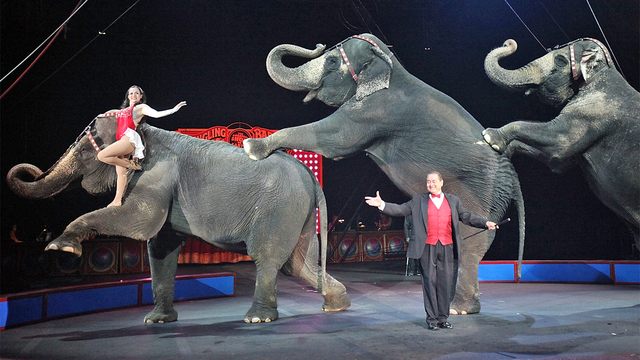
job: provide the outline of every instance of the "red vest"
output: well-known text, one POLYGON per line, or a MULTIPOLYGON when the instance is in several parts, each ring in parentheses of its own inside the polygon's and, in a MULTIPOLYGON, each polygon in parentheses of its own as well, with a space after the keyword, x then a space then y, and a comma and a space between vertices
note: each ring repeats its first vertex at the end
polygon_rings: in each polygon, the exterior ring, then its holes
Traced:
POLYGON ((426 244, 431 245, 436 245, 439 240, 442 245, 448 245, 453 243, 452 237, 451 212, 450 206, 445 196, 439 210, 436 206, 433 201, 429 198, 428 212, 427 235, 426 244))

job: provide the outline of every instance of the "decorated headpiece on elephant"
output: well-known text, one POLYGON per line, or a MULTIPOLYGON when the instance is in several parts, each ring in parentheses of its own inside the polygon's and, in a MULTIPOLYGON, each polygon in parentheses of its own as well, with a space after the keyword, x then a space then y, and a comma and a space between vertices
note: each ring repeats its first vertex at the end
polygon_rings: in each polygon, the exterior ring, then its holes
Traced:
POLYGON ((596 196, 628 224, 638 245, 640 245, 640 168, 637 163, 640 158, 640 93, 630 86, 613 65, 609 51, 600 41, 585 37, 556 48, 519 69, 508 70, 499 66, 499 60, 514 53, 518 44, 513 40, 506 40, 502 46, 491 51, 485 59, 485 70, 490 79, 499 86, 512 91, 521 91, 527 94, 536 94, 543 102, 560 108, 559 114, 549 122, 514 121, 498 129, 487 129, 484 133, 484 139, 496 150, 509 156, 520 152, 542 161, 554 172, 562 172, 575 165, 579 165, 596 196))
MULTIPOLYGON (((518 177, 509 159, 496 153, 483 140, 481 134, 483 127, 454 100, 408 73, 385 44, 369 33, 350 37, 328 50, 320 44, 313 51, 294 45, 280 45, 271 50, 267 58, 267 70, 274 81, 285 88, 297 91, 308 91, 305 102, 315 98, 339 109, 324 119, 309 124, 280 130, 265 139, 245 139, 245 150, 252 159, 264 159, 277 148, 290 148, 312 151, 336 160, 363 152, 367 153, 401 191, 408 195, 427 192, 425 178, 430 171, 438 171, 448 180, 445 191, 457 194, 468 209, 477 214, 496 221, 503 217, 512 199, 516 202, 519 218, 520 258, 524 239, 524 209, 518 177), (290 68, 281 63, 284 56, 302 57, 311 59, 297 68, 290 68)), ((474 313, 480 310, 478 283, 478 265, 495 236, 493 232, 484 232, 463 242, 455 297, 452 303, 452 313, 474 313)), ((463 226, 463 237, 473 234, 471 228, 463 226)))
MULTIPOLYGON (((304 279, 321 292, 325 300, 323 310, 337 311, 347 308, 350 304, 345 287, 326 273, 327 222, 321 222, 321 237, 322 252, 319 251, 316 233, 316 207, 326 220, 326 202, 318 181, 305 164, 284 153, 278 153, 268 163, 256 162, 247 158, 242 149, 224 142, 203 140, 159 129, 144 123, 137 128, 146 140, 148 152, 141 172, 132 173, 122 207, 106 207, 83 215, 68 225, 63 234, 48 245, 47 250, 61 250, 81 254, 83 240, 97 234, 126 237, 137 240, 148 240, 155 309, 145 317, 145 322, 168 322, 177 320, 177 313, 173 307, 174 282, 182 239, 171 235, 177 232, 194 236, 221 248, 246 253, 255 261, 257 268, 254 302, 245 316, 245 322, 273 321, 278 318, 276 298, 276 279, 278 271, 304 279), (322 267, 318 266, 318 254, 322 253, 322 267), (160 232, 161 228, 172 230, 160 232)), ((46 198, 58 193, 74 182, 81 181, 84 189, 93 194, 104 193, 116 185, 115 173, 112 167, 97 160, 95 152, 115 141, 116 119, 112 117, 97 118, 87 130, 95 142, 95 148, 87 135, 81 136, 49 171, 42 173, 37 167, 27 164, 16 165, 7 175, 8 186, 19 195, 37 199, 46 198)))

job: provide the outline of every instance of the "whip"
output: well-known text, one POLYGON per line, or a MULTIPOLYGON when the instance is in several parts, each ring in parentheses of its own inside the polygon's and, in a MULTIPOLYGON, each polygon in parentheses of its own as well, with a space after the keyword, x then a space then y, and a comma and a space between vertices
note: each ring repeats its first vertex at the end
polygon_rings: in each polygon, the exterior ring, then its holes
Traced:
MULTIPOLYGON (((505 224, 505 223, 510 222, 511 219, 509 218, 507 218, 503 220, 496 224, 496 226, 499 226, 505 224)), ((464 238, 462 239, 465 240, 471 237, 481 233, 489 229, 482 229, 484 230, 479 231, 464 238)))

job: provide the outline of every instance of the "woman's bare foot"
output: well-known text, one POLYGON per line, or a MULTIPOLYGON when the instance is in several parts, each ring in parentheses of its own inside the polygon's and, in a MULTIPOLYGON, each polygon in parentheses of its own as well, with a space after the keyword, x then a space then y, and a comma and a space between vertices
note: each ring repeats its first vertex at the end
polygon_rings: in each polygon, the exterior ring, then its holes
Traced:
MULTIPOLYGON (((122 192, 118 190, 117 189, 114 199, 107 207, 118 207, 122 205, 122 192)), ((126 182, 126 180, 122 180, 125 182, 126 182)), ((126 177, 126 172, 125 175, 126 177)))

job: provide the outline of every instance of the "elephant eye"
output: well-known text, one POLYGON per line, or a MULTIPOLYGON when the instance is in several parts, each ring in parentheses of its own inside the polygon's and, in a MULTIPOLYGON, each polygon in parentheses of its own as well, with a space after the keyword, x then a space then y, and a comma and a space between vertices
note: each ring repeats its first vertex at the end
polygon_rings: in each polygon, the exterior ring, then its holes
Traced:
POLYGON ((335 70, 339 68, 340 64, 340 60, 335 56, 330 56, 332 57, 328 57, 326 62, 326 66, 328 70, 335 70))
POLYGON ((90 142, 89 144, 85 144, 79 149, 80 157, 83 159, 87 159, 93 156, 92 150, 95 151, 91 145, 90 142))
POLYGON ((557 55, 554 60, 556 66, 559 67, 564 67, 568 65, 568 59, 561 55, 557 55))

